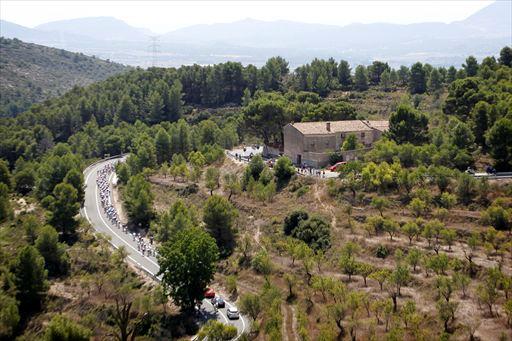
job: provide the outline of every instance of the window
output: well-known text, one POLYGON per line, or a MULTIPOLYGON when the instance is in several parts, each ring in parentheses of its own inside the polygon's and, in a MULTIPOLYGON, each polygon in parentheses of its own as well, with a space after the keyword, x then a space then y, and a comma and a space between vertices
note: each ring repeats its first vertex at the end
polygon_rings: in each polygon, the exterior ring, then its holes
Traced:
POLYGON ((361 138, 364 139, 365 137, 365 133, 363 133, 365 132, 361 133, 361 138))

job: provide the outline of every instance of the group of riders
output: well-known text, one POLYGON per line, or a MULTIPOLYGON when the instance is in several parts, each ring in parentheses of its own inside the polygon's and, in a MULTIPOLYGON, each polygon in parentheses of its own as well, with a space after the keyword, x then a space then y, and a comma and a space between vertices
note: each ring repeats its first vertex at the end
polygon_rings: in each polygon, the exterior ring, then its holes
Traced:
POLYGON ((139 233, 130 233, 126 224, 123 224, 120 219, 117 211, 112 202, 112 191, 110 185, 110 177, 115 171, 116 162, 104 165, 101 169, 97 171, 97 180, 96 180, 99 192, 101 202, 104 212, 111 224, 117 228, 122 230, 124 233, 131 234, 133 241, 137 241, 137 249, 144 256, 156 256, 156 251, 153 246, 153 237, 151 236, 148 241, 139 233))

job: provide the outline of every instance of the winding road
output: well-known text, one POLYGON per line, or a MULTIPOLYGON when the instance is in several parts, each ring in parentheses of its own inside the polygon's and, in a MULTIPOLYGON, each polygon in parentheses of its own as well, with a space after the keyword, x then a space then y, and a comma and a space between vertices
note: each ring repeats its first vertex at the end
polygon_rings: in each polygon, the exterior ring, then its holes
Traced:
MULTIPOLYGON (((126 249, 128 256, 128 260, 140 269, 152 276, 155 280, 161 281, 156 275, 159 271, 159 266, 156 258, 145 256, 137 249, 137 243, 129 233, 125 233, 119 228, 112 224, 106 216, 101 206, 98 186, 96 185, 97 171, 109 164, 124 160, 122 156, 102 160, 91 165, 84 170, 85 188, 85 201, 81 213, 94 228, 97 231, 109 236, 113 247, 118 248, 122 246, 126 249)), ((211 318, 215 318, 223 323, 232 325, 236 327, 238 331, 238 335, 234 340, 238 339, 240 335, 247 331, 248 322, 241 314, 238 320, 230 320, 226 317, 227 309, 235 306, 226 300, 226 308, 218 309, 216 313, 214 308, 208 299, 203 299, 200 311, 203 318, 201 322, 211 318)), ((112 181, 114 174, 112 173, 109 179, 110 186, 112 186, 112 181)))

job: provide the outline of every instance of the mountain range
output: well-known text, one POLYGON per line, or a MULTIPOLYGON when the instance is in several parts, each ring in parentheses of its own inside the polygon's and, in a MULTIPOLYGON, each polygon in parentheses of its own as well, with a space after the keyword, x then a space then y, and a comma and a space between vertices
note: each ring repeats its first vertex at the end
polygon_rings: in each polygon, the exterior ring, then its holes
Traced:
POLYGON ((229 23, 190 26, 158 36, 158 51, 154 56, 151 45, 154 35, 150 30, 133 27, 118 19, 110 17, 95 17, 56 21, 29 28, 4 21, 0 22, 0 32, 3 36, 83 53, 132 65, 149 66, 154 59, 158 66, 176 66, 195 63, 208 64, 232 60, 261 65, 271 56, 280 55, 288 59, 292 67, 305 63, 316 57, 325 58, 345 59, 353 63, 367 64, 376 59, 384 60, 393 65, 410 64, 419 60, 436 65, 460 65, 465 57, 470 54, 480 57, 496 54, 502 47, 512 43, 512 1, 497 1, 461 21, 450 23, 429 22, 405 25, 381 23, 369 24, 353 24, 342 26, 303 23, 287 21, 274 21, 270 22, 250 19, 229 23))

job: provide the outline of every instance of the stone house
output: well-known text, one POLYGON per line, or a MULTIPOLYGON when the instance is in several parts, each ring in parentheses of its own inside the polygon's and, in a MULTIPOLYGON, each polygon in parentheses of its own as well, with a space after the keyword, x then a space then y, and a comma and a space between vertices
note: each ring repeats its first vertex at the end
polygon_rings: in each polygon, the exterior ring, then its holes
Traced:
MULTIPOLYGON (((297 165, 304 164, 314 167, 322 167, 327 165, 329 161, 329 153, 340 149, 346 137, 350 134, 354 134, 366 149, 370 148, 373 144, 389 127, 389 121, 384 121, 350 120, 344 121, 320 122, 304 122, 287 124, 283 129, 284 155, 288 156, 297 165)), ((346 162, 347 161, 356 157, 354 152, 347 154, 346 162)))

